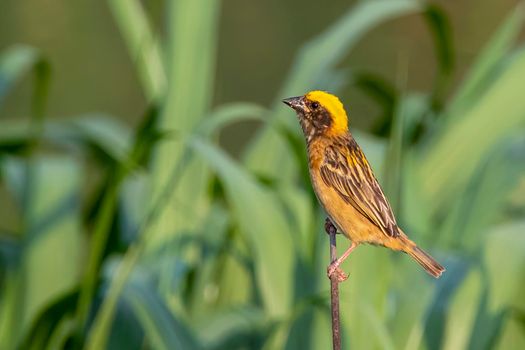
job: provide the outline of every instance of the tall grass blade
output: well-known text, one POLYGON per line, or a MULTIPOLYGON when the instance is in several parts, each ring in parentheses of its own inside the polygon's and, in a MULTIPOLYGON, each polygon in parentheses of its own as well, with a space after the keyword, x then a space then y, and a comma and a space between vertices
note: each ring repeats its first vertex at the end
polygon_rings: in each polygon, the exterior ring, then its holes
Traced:
POLYGON ((266 189, 262 187, 236 164, 218 149, 198 139, 191 140, 192 148, 202 156, 218 174, 225 188, 227 196, 236 220, 250 244, 250 249, 254 255, 256 277, 265 308, 271 317, 285 316, 292 306, 294 256, 296 252, 292 239, 291 229, 275 197, 266 189))
POLYGON ((516 128, 525 125, 525 99, 521 98, 522 77, 525 76, 525 51, 521 50, 510 59, 500 76, 488 89, 483 99, 469 109, 462 118, 451 125, 442 128, 437 134, 436 138, 418 158, 420 166, 418 172, 422 191, 434 211, 452 199, 459 189, 464 186, 489 150, 495 146, 509 132, 516 128), (504 118, 496 118, 502 113, 506 114, 504 118))
MULTIPOLYGON (((14 298, 9 300, 4 299, 3 302, 6 307, 2 314, 3 318, 0 338, 1 348, 12 348, 21 340, 20 336, 28 330, 39 314, 50 302, 68 292, 78 284, 82 262, 78 259, 84 242, 81 235, 79 196, 81 175, 78 163, 69 158, 61 157, 46 157, 33 160, 34 171, 38 174, 30 188, 25 187, 24 175, 24 163, 12 161, 4 163, 7 183, 19 201, 26 197, 31 199, 26 209, 25 224, 23 235, 23 249, 20 261, 16 268, 17 278, 9 281, 14 284, 15 293, 6 295, 14 298)), ((7 286, 9 291, 14 286, 7 286)))
POLYGON ((510 50, 517 39, 522 28, 525 17, 525 8, 521 2, 509 15, 482 51, 462 83, 458 91, 453 98, 447 109, 446 117, 453 123, 457 118, 462 118, 461 112, 477 102, 479 98, 491 85, 496 78, 498 78, 500 70, 504 68, 503 63, 510 50))
POLYGON ((481 274, 476 269, 467 276, 465 280, 459 288, 450 305, 447 309, 445 323, 446 325, 442 347, 438 347, 429 342, 428 344, 430 349, 436 349, 440 348, 448 350, 468 348, 469 337, 473 329, 479 304, 481 300, 482 288, 481 274))
POLYGON ((152 232, 151 227, 157 220, 159 216, 164 214, 168 207, 170 195, 179 184, 181 174, 188 164, 190 157, 187 147, 183 147, 183 153, 181 161, 174 165, 164 190, 158 195, 149 211, 144 217, 140 225, 137 230, 138 241, 129 246, 121 262, 116 269, 103 302, 94 318, 93 325, 88 333, 86 343, 86 349, 94 350, 106 347, 108 339, 115 316, 115 312, 119 299, 127 281, 139 259, 142 255, 152 232))
MULTIPOLYGON (((213 88, 216 48, 216 39, 220 1, 212 0, 173 0, 168 2, 168 21, 167 68, 168 86, 159 123, 160 132, 174 131, 184 136, 194 131, 199 122, 209 111, 213 88)), ((197 216, 205 211, 208 203, 205 193, 205 187, 209 174, 202 161, 193 160, 181 177, 179 185, 170 196, 169 208, 158 219, 151 229, 155 233, 147 244, 152 247, 160 245, 174 233, 195 229, 198 222, 186 220, 188 216, 197 216)), ((157 198, 169 180, 172 165, 180 162, 183 152, 179 144, 167 140, 159 144, 155 152, 152 181, 152 198, 157 198)))
POLYGON ((520 179, 525 172, 525 139, 522 132, 515 136, 510 136, 498 145, 490 152, 471 178, 458 198, 456 203, 450 203, 448 219, 443 232, 440 236, 440 241, 448 243, 446 245, 461 246, 465 252, 473 254, 481 249, 483 242, 481 238, 485 236, 490 227, 502 219, 505 206, 511 193, 518 185, 520 179))
POLYGON ((259 336, 264 336, 268 328, 267 318, 263 310, 249 306, 234 307, 219 311, 210 315, 204 320, 198 323, 196 327, 199 332, 199 338, 203 341, 205 349, 213 349, 217 350, 231 348, 244 344, 247 346, 259 336))
POLYGON ((232 124, 244 121, 258 121, 263 122, 267 121, 262 117, 268 112, 264 108, 258 105, 250 103, 233 103, 227 105, 221 106, 215 109, 202 123, 197 131, 206 136, 211 136, 219 132, 224 128, 232 124))
POLYGON ((135 271, 125 287, 123 293, 123 299, 131 305, 135 313, 137 318, 142 325, 145 332, 146 338, 153 348, 158 349, 195 349, 197 350, 202 348, 188 327, 182 321, 173 314, 154 288, 152 283, 145 278, 145 276, 140 276, 140 271, 135 271))
POLYGON ((525 263, 525 220, 516 221, 494 227, 489 234, 486 241, 484 249, 484 262, 488 272, 489 285, 491 286, 491 290, 489 300, 489 310, 494 312, 500 310, 508 308, 519 310, 525 308, 525 300, 523 297, 523 286, 525 283, 525 278, 523 271, 525 263))
POLYGON ((108 3, 126 43, 131 57, 135 63, 143 89, 148 101, 156 103, 165 95, 167 86, 165 69, 162 59, 162 51, 159 43, 160 41, 153 32, 142 4, 139 0, 110 0, 108 3))

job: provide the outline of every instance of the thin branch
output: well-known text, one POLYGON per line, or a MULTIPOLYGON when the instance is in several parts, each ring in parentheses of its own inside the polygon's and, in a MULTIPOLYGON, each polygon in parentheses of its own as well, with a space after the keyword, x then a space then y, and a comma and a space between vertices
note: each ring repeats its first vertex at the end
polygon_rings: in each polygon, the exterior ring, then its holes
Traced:
MULTIPOLYGON (((341 350, 340 320, 339 309, 339 290, 338 286, 340 281, 335 273, 330 276, 331 286, 331 303, 332 325, 333 350, 341 350)), ((337 260, 336 239, 337 229, 327 217, 326 221, 325 228, 330 237, 330 255, 331 263, 333 263, 337 260)))

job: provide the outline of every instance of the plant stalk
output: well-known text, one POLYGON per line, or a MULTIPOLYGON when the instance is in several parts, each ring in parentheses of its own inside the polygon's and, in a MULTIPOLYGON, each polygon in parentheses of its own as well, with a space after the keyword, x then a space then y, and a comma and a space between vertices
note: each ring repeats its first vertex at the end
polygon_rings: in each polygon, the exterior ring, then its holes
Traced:
MULTIPOLYGON (((341 350, 340 320, 339 309, 339 281, 335 273, 330 277, 331 289, 331 308, 332 326, 332 330, 333 350, 341 350)), ((330 239, 330 258, 332 264, 337 260, 336 239, 337 230, 333 224, 327 218, 327 223, 325 226, 326 231, 329 235, 330 239)))

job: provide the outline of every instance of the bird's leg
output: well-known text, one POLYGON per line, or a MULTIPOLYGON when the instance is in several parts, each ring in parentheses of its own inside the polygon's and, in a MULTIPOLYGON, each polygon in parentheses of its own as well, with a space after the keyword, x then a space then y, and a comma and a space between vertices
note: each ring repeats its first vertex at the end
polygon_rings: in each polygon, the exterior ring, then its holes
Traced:
MULTIPOLYGON (((339 282, 345 281, 348 277, 344 272, 339 266, 348 256, 353 249, 357 246, 353 241, 352 245, 346 250, 342 256, 334 261, 328 266, 327 271, 328 277, 331 279, 334 274, 336 278, 339 282)), ((327 216, 325 223, 325 230, 328 235, 337 234, 337 229, 331 221, 327 216)))
POLYGON ((340 265, 358 245, 354 242, 352 242, 349 248, 343 253, 341 257, 340 257, 329 265, 327 269, 327 274, 330 279, 334 273, 335 275, 336 273, 337 278, 341 283, 349 277, 339 268, 340 265))

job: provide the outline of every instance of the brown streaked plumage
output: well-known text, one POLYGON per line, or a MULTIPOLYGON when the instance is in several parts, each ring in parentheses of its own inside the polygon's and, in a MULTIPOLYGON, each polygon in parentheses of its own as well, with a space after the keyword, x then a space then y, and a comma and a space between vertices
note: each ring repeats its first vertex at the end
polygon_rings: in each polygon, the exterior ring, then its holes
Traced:
POLYGON ((339 265, 358 244, 365 243, 384 246, 391 249, 407 253, 422 266, 434 277, 439 277, 445 269, 428 254, 416 246, 398 226, 391 208, 363 152, 348 130, 347 116, 343 106, 337 97, 322 91, 312 91, 303 96, 282 100, 296 111, 306 140, 311 180, 315 193, 331 220, 341 232, 352 241, 352 245, 328 270, 329 276, 337 271, 339 276, 345 276, 339 269, 339 265))

